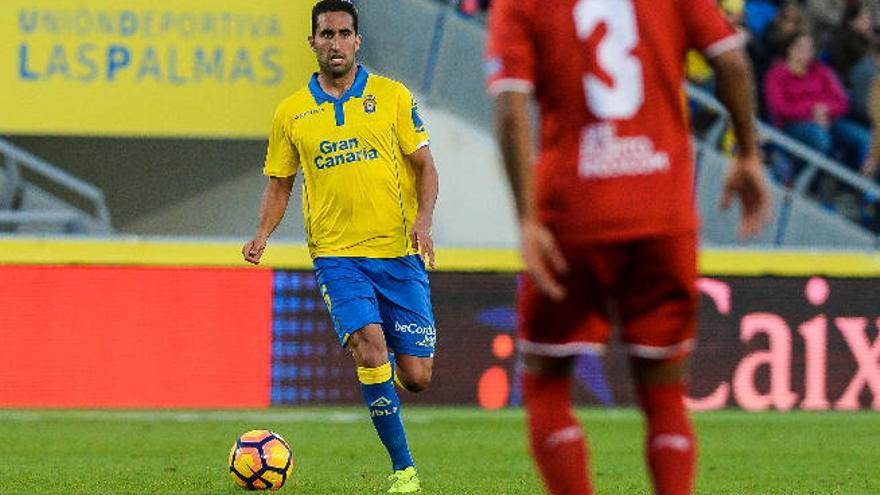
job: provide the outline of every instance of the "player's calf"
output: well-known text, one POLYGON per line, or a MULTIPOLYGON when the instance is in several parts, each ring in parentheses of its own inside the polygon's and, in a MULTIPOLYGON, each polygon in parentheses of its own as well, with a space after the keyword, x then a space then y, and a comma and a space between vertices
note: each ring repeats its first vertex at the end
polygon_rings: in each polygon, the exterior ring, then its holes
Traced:
POLYGON ((378 367, 370 367, 358 366, 357 373, 363 396, 375 428, 392 461, 394 471, 402 470, 414 465, 409 449, 403 424, 400 413, 401 405, 393 384, 391 366, 388 361, 378 367))
POLYGON ((657 495, 688 495, 692 493, 696 458, 696 440, 693 428, 684 404, 685 390, 682 377, 685 359, 677 359, 663 361, 657 360, 633 359, 634 373, 638 382, 637 393, 647 422, 646 441, 646 456, 657 495))
POLYGON ((548 491, 551 495, 589 495, 593 493, 588 473, 588 451, 583 431, 572 410, 570 397, 571 377, 562 371, 571 368, 572 358, 549 358, 526 354, 527 369, 522 378, 524 405, 526 409, 530 448, 548 491), (537 371, 551 371, 549 375, 537 371))

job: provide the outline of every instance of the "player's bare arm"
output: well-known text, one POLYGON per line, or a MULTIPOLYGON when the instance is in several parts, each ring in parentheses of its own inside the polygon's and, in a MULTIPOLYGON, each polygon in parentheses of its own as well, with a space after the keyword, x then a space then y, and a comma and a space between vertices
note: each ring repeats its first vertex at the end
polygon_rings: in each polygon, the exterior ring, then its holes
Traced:
POLYGON ((732 124, 738 147, 737 156, 726 177, 720 205, 723 211, 730 207, 734 199, 739 199, 742 209, 738 233, 740 239, 752 238, 759 233, 769 217, 769 204, 766 181, 763 166, 758 147, 752 106, 754 92, 750 65, 742 49, 733 49, 722 53, 711 60, 716 73, 717 95, 730 113, 732 124))
POLYGON ((270 177, 262 199, 258 226, 254 237, 243 246, 242 251, 245 261, 258 265, 267 244, 269 237, 282 220, 287 208, 296 175, 288 177, 270 177))
POLYGON ((532 169, 531 126, 529 112, 530 95, 518 92, 501 92, 496 99, 496 128, 503 160, 509 183, 513 193, 520 227, 522 254, 526 269, 542 292, 553 300, 560 301, 565 298, 565 289, 557 278, 566 273, 568 267, 552 233, 538 221, 532 169))
POLYGON ((439 189, 439 177, 429 146, 423 146, 407 157, 416 174, 419 209, 410 236, 413 245, 419 252, 424 260, 430 267, 434 269, 435 261, 434 247, 431 232, 433 213, 439 189))

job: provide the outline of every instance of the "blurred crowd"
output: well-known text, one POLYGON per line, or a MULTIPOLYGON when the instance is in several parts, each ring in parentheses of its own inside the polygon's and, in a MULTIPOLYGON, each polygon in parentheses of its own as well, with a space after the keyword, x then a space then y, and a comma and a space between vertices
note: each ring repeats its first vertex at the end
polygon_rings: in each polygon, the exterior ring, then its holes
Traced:
MULTIPOLYGON (((747 39, 747 47, 755 72, 760 117, 788 135, 873 181, 877 181, 880 156, 880 125, 873 124, 880 121, 880 80, 877 76, 880 59, 878 30, 880 18, 880 0, 720 0, 719 4, 729 19, 747 39)), ((808 193, 823 204, 872 229, 877 230, 877 199, 845 186, 830 176, 821 176, 810 185, 808 193)), ((767 161, 774 179, 789 186, 803 164, 771 146, 767 151, 767 161)), ((689 54, 687 72, 692 82, 707 89, 712 87, 712 70, 698 54, 689 54)))

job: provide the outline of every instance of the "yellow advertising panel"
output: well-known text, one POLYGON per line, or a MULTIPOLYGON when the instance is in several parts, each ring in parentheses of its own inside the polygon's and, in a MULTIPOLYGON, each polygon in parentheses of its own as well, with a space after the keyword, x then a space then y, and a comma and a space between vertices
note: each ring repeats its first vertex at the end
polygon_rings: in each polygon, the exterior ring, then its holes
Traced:
MULTIPOLYGON (((112 265, 252 267, 242 260, 240 243, 198 240, 114 239, 4 238, 0 237, 0 264, 59 265, 112 265)), ((824 276, 842 278, 880 278, 880 253, 869 252, 799 251, 769 251, 701 249, 699 257, 700 274, 711 276, 761 277, 765 276, 796 277, 824 276)), ((437 254, 437 271, 478 272, 520 272, 523 267, 518 250, 485 248, 439 248, 437 254)), ((306 245, 274 242, 259 266, 278 269, 311 269, 313 265, 306 245)))
POLYGON ((312 0, 87 0, 75 2, 67 0, 1 0, 0 5, 0 133, 141 136, 265 137, 271 124, 274 108, 283 98, 305 84, 317 65, 307 42, 312 0))

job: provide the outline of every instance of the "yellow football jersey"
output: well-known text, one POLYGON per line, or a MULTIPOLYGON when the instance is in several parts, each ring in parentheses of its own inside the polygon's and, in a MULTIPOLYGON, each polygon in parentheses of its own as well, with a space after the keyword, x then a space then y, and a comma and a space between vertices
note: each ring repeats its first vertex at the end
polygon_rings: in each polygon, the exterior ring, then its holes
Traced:
POLYGON ((402 83, 369 73, 359 65, 354 85, 338 100, 322 90, 315 74, 308 85, 283 101, 276 110, 264 169, 266 176, 289 177, 303 169, 303 215, 311 257, 330 256, 389 258, 415 254, 408 236, 419 207, 415 173, 406 157, 430 142, 413 96, 402 83))

